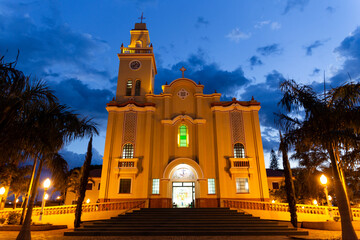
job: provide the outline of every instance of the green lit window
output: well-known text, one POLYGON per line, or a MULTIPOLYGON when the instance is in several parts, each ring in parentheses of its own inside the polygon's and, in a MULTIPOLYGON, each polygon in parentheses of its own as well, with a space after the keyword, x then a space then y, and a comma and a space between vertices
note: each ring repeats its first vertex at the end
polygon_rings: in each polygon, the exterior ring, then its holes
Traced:
POLYGON ((188 141, 189 143, 188 136, 188 129, 186 125, 182 125, 179 127, 178 134, 178 146, 181 147, 188 147, 188 141))

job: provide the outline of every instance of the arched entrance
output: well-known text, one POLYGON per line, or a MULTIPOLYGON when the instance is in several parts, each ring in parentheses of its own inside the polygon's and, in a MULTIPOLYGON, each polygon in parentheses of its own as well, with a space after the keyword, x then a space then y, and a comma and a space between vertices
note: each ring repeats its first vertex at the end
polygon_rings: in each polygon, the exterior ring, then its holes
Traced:
POLYGON ((194 161, 190 159, 183 158, 172 161, 166 168, 164 172, 164 177, 169 179, 168 192, 172 200, 172 207, 180 208, 184 208, 195 207, 195 200, 199 195, 199 187, 198 179, 203 178, 203 173, 199 165, 194 161))

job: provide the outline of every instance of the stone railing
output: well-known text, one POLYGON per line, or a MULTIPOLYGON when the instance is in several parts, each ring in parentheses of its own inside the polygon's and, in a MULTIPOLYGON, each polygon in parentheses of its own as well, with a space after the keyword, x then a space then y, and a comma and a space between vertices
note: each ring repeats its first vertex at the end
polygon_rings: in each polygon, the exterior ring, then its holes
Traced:
MULTIPOLYGON (((82 212, 93 212, 108 211, 121 210, 125 209, 132 210, 130 209, 145 207, 146 201, 142 200, 140 201, 136 201, 114 202, 99 203, 83 204, 82 207, 82 212)), ((75 213, 76 209, 76 205, 65 205, 61 206, 57 206, 45 207, 43 215, 58 215, 75 213)), ((0 218, 7 218, 10 212, 16 212, 21 214, 22 209, 18 209, 12 210, 14 209, 8 210, 0 210, 0 218)), ((38 207, 33 209, 32 216, 39 216, 42 209, 38 207)))
MULTIPOLYGON (((280 212, 289 212, 289 208, 287 203, 274 203, 268 202, 252 201, 230 200, 223 200, 224 207, 233 208, 243 209, 256 210, 275 211, 280 212)), ((340 215, 337 207, 318 206, 312 205, 297 204, 297 213, 299 213, 325 215, 329 214, 328 211, 331 211, 334 216, 340 217, 340 215)), ((360 208, 352 208, 353 218, 360 218, 360 208)))
POLYGON ((133 53, 142 54, 148 54, 153 52, 153 48, 152 47, 148 48, 135 48, 125 47, 121 47, 121 54, 135 54, 133 53))

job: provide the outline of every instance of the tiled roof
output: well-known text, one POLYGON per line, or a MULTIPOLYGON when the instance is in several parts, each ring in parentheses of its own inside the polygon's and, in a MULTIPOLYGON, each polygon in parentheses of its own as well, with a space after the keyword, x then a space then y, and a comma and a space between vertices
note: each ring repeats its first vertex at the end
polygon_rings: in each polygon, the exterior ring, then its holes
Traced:
POLYGON ((267 178, 268 177, 284 177, 284 170, 280 170, 266 169, 267 178))

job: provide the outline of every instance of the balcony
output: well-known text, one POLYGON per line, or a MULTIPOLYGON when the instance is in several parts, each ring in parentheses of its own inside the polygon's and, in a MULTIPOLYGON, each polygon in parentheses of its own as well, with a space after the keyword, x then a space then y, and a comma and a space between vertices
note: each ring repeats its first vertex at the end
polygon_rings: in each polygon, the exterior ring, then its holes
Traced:
POLYGON ((120 55, 121 54, 151 54, 153 53, 153 49, 152 47, 142 48, 134 48, 124 47, 119 48, 121 49, 120 55))
POLYGON ((138 172, 137 164, 138 160, 138 158, 125 159, 123 158, 116 158, 117 162, 117 166, 115 168, 115 172, 121 174, 125 173, 126 174, 137 174, 138 172))
POLYGON ((242 173, 253 173, 252 160, 254 159, 250 158, 229 158, 230 162, 231 162, 230 171, 231 174, 242 173))

